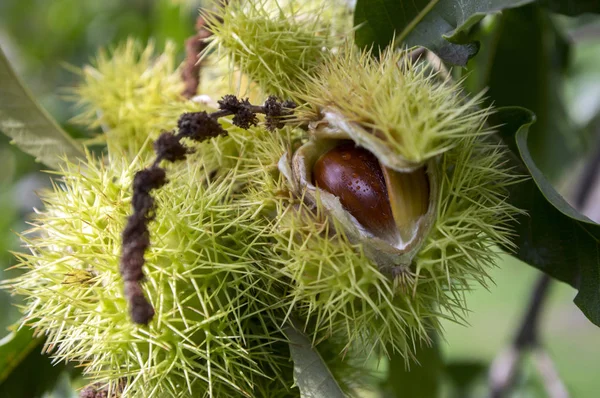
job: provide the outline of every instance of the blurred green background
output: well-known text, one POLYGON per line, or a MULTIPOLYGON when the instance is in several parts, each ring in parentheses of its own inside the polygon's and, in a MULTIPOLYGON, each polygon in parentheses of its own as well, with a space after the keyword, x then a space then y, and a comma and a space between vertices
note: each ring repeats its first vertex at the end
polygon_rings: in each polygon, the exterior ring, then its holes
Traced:
MULTIPOLYGON (((0 0, 0 44, 17 71, 38 99, 73 136, 84 137, 89 133, 68 122, 76 110, 64 98, 64 88, 77 85, 77 76, 68 70, 65 65, 81 66, 89 62, 100 47, 110 48, 130 36, 143 40, 154 39, 160 49, 168 38, 177 44, 182 61, 184 39, 192 34, 198 3, 175 5, 169 0, 0 0)), ((449 362, 483 370, 478 379, 482 389, 485 381, 485 368, 510 340, 527 302, 532 284, 540 273, 507 257, 492 273, 496 285, 487 290, 480 288, 471 293, 469 327, 447 323, 445 339, 441 344, 444 357, 449 362)), ((557 283, 552 286, 550 304, 543 317, 543 340, 573 397, 598 397, 600 391, 600 331, 585 318, 572 302, 575 291, 566 285, 557 283)), ((598 18, 585 17, 577 19, 557 17, 555 21, 571 43, 568 68, 564 72, 559 91, 570 118, 579 129, 586 130, 586 142, 593 143, 597 140, 600 122, 600 23, 598 18)), ((48 185, 48 176, 40 172, 40 165, 9 144, 8 140, 0 134, 0 279, 9 277, 17 271, 5 271, 15 263, 10 251, 20 250, 17 234, 27 228, 27 219, 33 208, 42 206, 32 193, 48 185)), ((76 381, 72 384, 67 374, 58 377, 47 360, 34 357, 24 373, 17 372, 0 384, 0 398, 59 397, 77 396, 72 389, 80 384, 76 381), (28 388, 34 378, 47 379, 44 388, 28 388)), ((4 291, 0 291, 0 339, 8 334, 7 327, 18 320, 17 302, 4 291)), ((575 161, 562 165, 562 172, 557 180, 563 192, 569 194, 573 186, 569 183, 585 163, 586 155, 583 151, 575 161)), ((524 379, 516 397, 544 397, 544 393, 534 373, 524 379)), ((589 214, 599 213, 598 204, 587 209, 589 214)), ((475 396, 485 396, 485 390, 476 388, 475 396)))

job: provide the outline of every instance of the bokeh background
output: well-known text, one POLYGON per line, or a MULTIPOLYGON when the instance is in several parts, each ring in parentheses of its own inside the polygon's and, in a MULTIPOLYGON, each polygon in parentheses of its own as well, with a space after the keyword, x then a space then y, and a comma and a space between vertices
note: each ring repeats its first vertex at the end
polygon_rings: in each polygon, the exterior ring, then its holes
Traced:
MULTIPOLYGON (((78 77, 69 66, 82 66, 90 62, 100 48, 112 48, 130 36, 144 41, 153 39, 160 50, 168 39, 176 43, 182 61, 184 39, 192 34, 199 1, 145 0, 0 0, 0 44, 18 73, 47 110, 75 137, 87 137, 90 133, 69 122, 77 110, 66 98, 66 88, 77 85, 78 77)), ((478 288, 470 294, 470 326, 446 324, 445 340, 441 342, 443 355, 459 373, 456 377, 473 378, 474 389, 484 396, 485 373, 488 365, 509 342, 525 309, 531 288, 540 273, 507 256, 491 274, 496 284, 488 290, 478 288)), ((567 65, 562 74, 557 93, 578 135, 562 137, 575 143, 576 155, 567 160, 559 157, 551 161, 557 169, 555 184, 568 199, 574 200, 582 171, 590 169, 590 162, 599 162, 600 98, 600 17, 585 16, 577 18, 556 17, 554 21, 571 45, 567 65)), ((600 397, 600 330, 589 322, 572 303, 576 291, 561 283, 553 283, 549 303, 542 320, 542 338, 562 378, 573 397, 600 397)), ((27 220, 35 207, 42 207, 34 192, 49 185, 49 177, 32 158, 10 145, 6 136, 0 135, 0 279, 14 276, 16 271, 7 269, 15 263, 11 251, 21 250, 17 234, 27 229, 27 220)), ((76 397, 74 390, 82 383, 72 376, 78 370, 50 364, 50 360, 37 354, 22 364, 22 368, 0 382, 0 398, 76 397)), ((0 290, 0 341, 8 332, 7 328, 19 319, 18 300, 0 290)), ((545 397, 538 375, 528 368, 514 397, 545 397)), ((589 216, 600 222, 600 185, 597 174, 588 185, 589 197, 583 209, 589 216)))

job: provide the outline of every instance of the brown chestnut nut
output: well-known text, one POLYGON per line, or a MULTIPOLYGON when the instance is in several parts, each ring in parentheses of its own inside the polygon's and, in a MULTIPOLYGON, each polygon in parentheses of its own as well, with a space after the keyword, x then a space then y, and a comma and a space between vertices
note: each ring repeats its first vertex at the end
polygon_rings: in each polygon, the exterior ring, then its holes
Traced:
POLYGON ((343 141, 342 143, 320 156, 313 166, 313 184, 338 197, 342 205, 363 227, 376 236, 382 237, 391 235, 395 235, 396 227, 391 208, 385 178, 381 167, 376 157, 364 148, 358 147, 351 141, 343 141))

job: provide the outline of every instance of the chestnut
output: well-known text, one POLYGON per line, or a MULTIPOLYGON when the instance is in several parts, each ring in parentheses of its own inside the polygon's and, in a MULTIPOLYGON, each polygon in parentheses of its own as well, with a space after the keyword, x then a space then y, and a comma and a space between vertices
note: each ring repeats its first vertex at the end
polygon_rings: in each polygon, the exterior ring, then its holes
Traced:
POLYGON ((356 146, 353 141, 344 140, 324 153, 317 159, 312 168, 312 183, 317 187, 337 197, 345 210, 352 215, 363 228, 375 236, 394 245, 413 240, 421 217, 427 213, 430 200, 429 183, 425 166, 408 172, 400 172, 383 167, 375 155, 364 148, 356 146))
POLYGON ((338 197, 342 205, 363 227, 376 236, 383 237, 395 234, 396 227, 391 208, 385 178, 381 167, 376 157, 364 148, 358 147, 351 141, 342 141, 342 143, 320 156, 313 166, 313 184, 318 187, 338 197))
MULTIPOLYGON (((434 160, 412 165, 402 163, 399 168, 397 162, 391 161, 392 153, 378 154, 354 140, 343 130, 329 122, 316 122, 309 126, 313 136, 290 155, 284 154, 278 164, 279 169, 305 203, 314 208, 321 206, 335 223, 335 228, 344 234, 350 241, 362 244, 366 256, 376 263, 381 270, 389 270, 399 265, 407 266, 422 245, 434 222, 439 184, 437 178, 439 167, 434 160)), ((351 130, 351 125, 342 125, 351 130)))

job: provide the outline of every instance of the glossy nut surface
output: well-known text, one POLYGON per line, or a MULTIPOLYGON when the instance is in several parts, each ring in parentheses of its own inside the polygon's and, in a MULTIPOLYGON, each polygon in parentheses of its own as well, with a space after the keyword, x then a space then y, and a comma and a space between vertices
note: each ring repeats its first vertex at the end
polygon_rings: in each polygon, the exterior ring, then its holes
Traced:
POLYGON ((322 155, 313 166, 313 184, 338 197, 343 207, 366 229, 378 237, 384 237, 389 234, 393 234, 396 228, 391 209, 385 180, 382 170, 376 157, 368 151, 355 145, 352 141, 345 141, 322 155))

